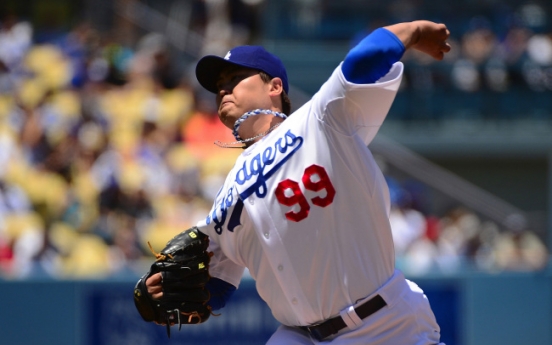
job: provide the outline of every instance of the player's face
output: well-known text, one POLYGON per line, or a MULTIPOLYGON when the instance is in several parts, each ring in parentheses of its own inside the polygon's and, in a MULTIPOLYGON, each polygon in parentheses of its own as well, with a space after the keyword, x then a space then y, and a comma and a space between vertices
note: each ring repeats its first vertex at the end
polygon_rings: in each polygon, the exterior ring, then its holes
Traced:
POLYGON ((234 122, 245 113, 255 109, 271 109, 272 105, 269 93, 271 87, 261 79, 258 71, 251 69, 241 68, 231 68, 223 71, 220 76, 217 82, 217 88, 219 91, 216 99, 219 117, 223 124, 233 130, 234 122))

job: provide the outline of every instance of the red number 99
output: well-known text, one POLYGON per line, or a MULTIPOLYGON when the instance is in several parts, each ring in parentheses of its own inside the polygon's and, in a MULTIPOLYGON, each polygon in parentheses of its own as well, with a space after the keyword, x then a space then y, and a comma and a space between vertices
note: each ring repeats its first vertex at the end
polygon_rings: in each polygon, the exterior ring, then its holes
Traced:
MULTIPOLYGON (((278 201, 283 205, 290 207, 298 205, 298 211, 289 211, 285 213, 286 218, 292 221, 298 222, 308 217, 310 206, 298 183, 289 179, 287 179, 280 182, 275 189, 275 194, 278 201)), ((332 203, 336 192, 327 173, 323 167, 316 165, 312 165, 306 168, 302 177, 302 181, 306 189, 316 192, 325 190, 327 194, 323 197, 317 196, 311 199, 312 203, 317 206, 325 207, 332 203), (315 174, 318 178, 313 181, 315 174)))

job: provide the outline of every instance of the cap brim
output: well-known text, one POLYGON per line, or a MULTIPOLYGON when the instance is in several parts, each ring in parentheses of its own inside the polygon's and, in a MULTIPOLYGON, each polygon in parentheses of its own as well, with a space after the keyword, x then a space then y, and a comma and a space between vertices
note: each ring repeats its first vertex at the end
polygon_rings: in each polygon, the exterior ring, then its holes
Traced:
POLYGON ((217 93, 218 91, 216 84, 221 73, 224 69, 230 66, 240 66, 221 57, 213 55, 208 55, 199 60, 196 66, 196 77, 199 83, 207 90, 213 93, 217 93))

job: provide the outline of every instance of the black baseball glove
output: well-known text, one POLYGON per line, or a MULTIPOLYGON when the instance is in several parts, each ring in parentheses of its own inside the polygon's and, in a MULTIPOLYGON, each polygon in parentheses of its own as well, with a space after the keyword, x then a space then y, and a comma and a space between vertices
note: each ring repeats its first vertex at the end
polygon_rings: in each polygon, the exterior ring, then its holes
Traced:
POLYGON ((211 254, 207 252, 209 237, 199 231, 196 226, 177 235, 171 239, 160 253, 154 253, 158 259, 151 265, 150 271, 140 278, 134 289, 134 301, 139 313, 145 321, 166 325, 169 338, 170 336, 170 325, 179 324, 179 330, 182 324, 195 324, 204 322, 211 316, 211 308, 207 304, 210 298, 209 293, 205 286, 209 279, 208 266, 211 254), (162 288, 163 294, 160 299, 155 299, 147 292, 146 281, 150 276, 158 272, 162 274, 162 288))

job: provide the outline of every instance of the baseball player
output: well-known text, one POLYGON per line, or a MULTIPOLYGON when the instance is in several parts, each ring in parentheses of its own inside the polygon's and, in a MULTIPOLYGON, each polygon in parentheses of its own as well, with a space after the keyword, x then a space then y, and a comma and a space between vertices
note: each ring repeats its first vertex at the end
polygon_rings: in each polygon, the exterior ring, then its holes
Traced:
MULTIPOLYGON (((399 61, 407 49, 416 49, 440 61, 451 48, 446 41, 450 34, 445 25, 427 21, 414 21, 387 26, 375 30, 354 47, 310 101, 290 115, 288 80, 284 66, 278 58, 259 46, 240 46, 229 51, 225 57, 205 56, 196 65, 196 76, 202 87, 216 94, 219 118, 234 134, 237 141, 217 144, 224 147, 239 147, 244 149, 226 179, 207 218, 197 227, 210 238, 209 250, 214 253, 209 268, 211 279, 206 285, 212 295, 208 305, 214 310, 222 308, 239 284, 246 267, 256 282, 257 290, 281 325, 269 340, 267 344, 317 344, 330 341, 336 345, 369 344, 440 344, 440 330, 426 297, 417 285, 407 280, 395 267, 392 236, 388 217, 390 210, 389 192, 384 178, 367 146, 375 136, 393 102, 403 75, 403 64, 399 61)), ((155 274, 146 279, 147 290, 154 299, 163 295, 160 274, 155 274)))

